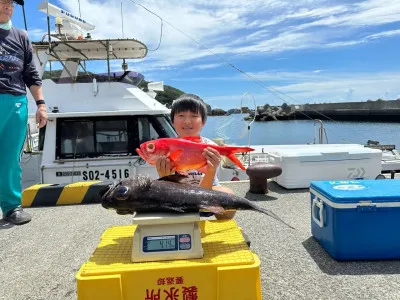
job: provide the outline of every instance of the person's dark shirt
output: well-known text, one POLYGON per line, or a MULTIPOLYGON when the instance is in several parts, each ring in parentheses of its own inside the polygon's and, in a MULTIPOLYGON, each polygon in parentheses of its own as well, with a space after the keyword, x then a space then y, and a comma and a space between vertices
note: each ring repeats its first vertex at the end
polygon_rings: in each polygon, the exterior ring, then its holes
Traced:
POLYGON ((26 86, 30 87, 33 85, 41 86, 42 82, 36 69, 33 59, 33 53, 32 46, 25 31, 12 27, 11 30, 6 30, 0 29, 0 94, 8 94, 19 95, 26 94, 26 86))

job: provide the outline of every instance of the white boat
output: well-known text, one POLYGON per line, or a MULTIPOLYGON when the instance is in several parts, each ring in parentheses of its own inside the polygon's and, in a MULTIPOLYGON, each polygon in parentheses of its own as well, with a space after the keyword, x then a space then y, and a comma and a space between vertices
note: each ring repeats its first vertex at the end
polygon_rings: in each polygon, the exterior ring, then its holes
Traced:
MULTIPOLYGON (((27 147, 31 151, 26 151, 21 159, 23 188, 39 183, 61 184, 80 181, 111 180, 126 178, 137 173, 148 174, 154 178, 157 174, 155 168, 145 163, 137 154, 135 150, 142 142, 163 137, 175 137, 176 134, 169 120, 169 109, 154 99, 155 91, 162 89, 162 83, 149 85, 149 93, 144 92, 134 84, 134 77, 130 76, 131 72, 127 70, 125 59, 140 59, 147 55, 147 46, 134 39, 74 39, 71 33, 67 39, 61 27, 50 42, 39 42, 33 43, 35 61, 41 76, 48 62, 60 62, 64 67, 59 79, 43 79, 43 91, 48 109, 48 121, 45 129, 40 130, 37 138, 28 134, 27 147), (121 60, 123 68, 122 76, 111 72, 109 68, 107 74, 78 73, 78 66, 84 66, 87 60, 103 60, 110 66, 110 60, 121 60)), ((50 12, 57 16, 57 7, 52 5, 50 12)), ((81 26, 81 21, 74 19, 70 22, 81 26)))

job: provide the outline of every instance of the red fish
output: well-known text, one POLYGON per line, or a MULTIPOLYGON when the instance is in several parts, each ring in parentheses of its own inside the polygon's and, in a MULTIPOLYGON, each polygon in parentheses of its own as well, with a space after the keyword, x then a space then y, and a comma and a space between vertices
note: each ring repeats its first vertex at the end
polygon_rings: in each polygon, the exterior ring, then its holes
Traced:
POLYGON ((227 157, 244 171, 246 169, 235 155, 235 153, 248 152, 255 150, 248 147, 226 146, 221 146, 204 143, 199 136, 196 137, 174 138, 162 138, 145 142, 140 145, 140 149, 136 149, 137 153, 148 163, 154 165, 159 157, 164 156, 168 157, 176 171, 180 171, 197 170, 201 172, 207 167, 207 162, 205 158, 202 154, 205 148, 210 147, 215 149, 222 155, 227 157))

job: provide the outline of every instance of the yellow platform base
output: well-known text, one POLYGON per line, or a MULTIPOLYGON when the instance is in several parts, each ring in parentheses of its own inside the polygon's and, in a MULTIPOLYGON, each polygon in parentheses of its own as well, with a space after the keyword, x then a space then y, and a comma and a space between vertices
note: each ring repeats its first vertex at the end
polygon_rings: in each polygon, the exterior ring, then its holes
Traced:
POLYGON ((200 259, 137 263, 131 263, 132 240, 136 225, 112 227, 105 231, 97 248, 89 260, 82 265, 76 276, 78 300, 202 300, 261 300, 260 273, 260 260, 247 246, 239 228, 233 220, 225 221, 206 221, 198 222, 201 228, 204 257, 200 259))

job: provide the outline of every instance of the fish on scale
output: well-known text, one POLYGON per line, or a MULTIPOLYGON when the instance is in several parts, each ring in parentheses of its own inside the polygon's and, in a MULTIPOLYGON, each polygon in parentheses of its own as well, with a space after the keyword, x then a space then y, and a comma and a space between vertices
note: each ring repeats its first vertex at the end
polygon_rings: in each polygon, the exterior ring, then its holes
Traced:
POLYGON ((253 210, 267 215, 275 219, 292 228, 294 228, 285 222, 272 212, 255 204, 244 198, 235 195, 209 189, 205 189, 194 185, 188 184, 188 176, 180 175, 171 175, 154 180, 147 175, 140 174, 132 177, 114 182, 100 192, 102 206, 107 209, 114 209, 119 214, 150 213, 183 213, 198 212, 202 210, 210 211, 216 214, 222 214, 227 210, 253 210))

